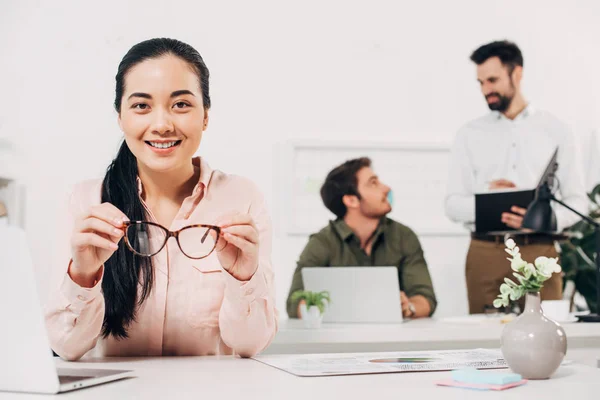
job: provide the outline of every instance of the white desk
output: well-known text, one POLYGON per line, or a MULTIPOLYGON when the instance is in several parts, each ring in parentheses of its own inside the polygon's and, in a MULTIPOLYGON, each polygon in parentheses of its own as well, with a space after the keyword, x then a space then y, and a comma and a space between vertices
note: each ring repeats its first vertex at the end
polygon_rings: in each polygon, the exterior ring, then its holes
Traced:
MULTIPOLYGON (((524 386, 501 392, 483 392, 456 388, 438 387, 433 382, 450 377, 450 372, 418 373, 401 373, 310 378, 300 378, 250 359, 204 357, 166 358, 122 358, 73 363, 56 360, 61 367, 133 369, 138 377, 57 395, 58 399, 142 399, 147 400, 184 399, 205 400, 248 399, 304 400, 308 398, 323 399, 390 399, 411 398, 456 399, 463 400, 488 398, 501 399, 575 399, 579 400, 596 399, 600 390, 600 369, 577 363, 561 367, 551 379, 543 381, 530 381, 524 386)), ((0 393, 0 399, 45 399, 53 396, 6 393, 0 393)), ((588 357, 586 350, 573 350, 573 358, 588 357)))
MULTIPOLYGON (((290 319, 281 321, 279 331, 265 354, 333 353, 354 352, 399 351, 477 348, 499 348, 503 326, 497 318, 481 316, 471 316, 461 320, 453 319, 440 320, 432 319, 411 320, 400 324, 323 324, 320 329, 304 329, 302 320, 290 319)), ((600 324, 586 323, 566 323, 562 325, 567 335, 569 349, 584 348, 600 348, 600 324)))

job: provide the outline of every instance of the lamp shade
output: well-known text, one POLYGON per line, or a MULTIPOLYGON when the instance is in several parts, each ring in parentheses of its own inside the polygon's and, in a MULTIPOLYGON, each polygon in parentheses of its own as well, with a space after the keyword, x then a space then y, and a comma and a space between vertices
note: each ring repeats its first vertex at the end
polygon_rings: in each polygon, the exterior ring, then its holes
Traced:
POLYGON ((556 232, 557 226, 556 217, 550 203, 550 199, 545 199, 538 196, 534 200, 529 206, 523 219, 522 226, 523 228, 527 228, 539 232, 556 232))

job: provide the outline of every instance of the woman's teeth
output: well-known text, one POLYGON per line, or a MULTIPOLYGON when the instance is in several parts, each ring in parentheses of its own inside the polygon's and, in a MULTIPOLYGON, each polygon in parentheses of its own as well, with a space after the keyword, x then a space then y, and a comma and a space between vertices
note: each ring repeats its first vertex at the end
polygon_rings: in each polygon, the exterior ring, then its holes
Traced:
POLYGON ((164 142, 160 143, 156 142, 146 142, 149 144, 153 147, 163 149, 169 148, 175 146, 180 141, 173 141, 171 142, 164 142))

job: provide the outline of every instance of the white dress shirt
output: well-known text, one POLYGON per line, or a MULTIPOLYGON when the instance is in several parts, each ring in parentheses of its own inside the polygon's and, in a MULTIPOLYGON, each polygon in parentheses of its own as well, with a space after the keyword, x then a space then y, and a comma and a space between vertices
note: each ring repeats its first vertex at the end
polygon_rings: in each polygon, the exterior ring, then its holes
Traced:
MULTIPOLYGON (((581 156, 573 134, 567 126, 549 113, 528 106, 513 120, 506 118, 502 113, 495 111, 468 123, 458 131, 451 152, 445 204, 446 215, 454 221, 463 223, 472 230, 475 219, 475 193, 489 192, 489 185, 492 180, 505 179, 513 182, 518 189, 531 189, 535 188, 556 147, 558 147, 558 169, 556 173, 560 186, 556 196, 573 208, 586 214, 588 204, 585 189, 581 156)), ((580 217, 559 204, 553 202, 559 231, 578 221, 580 217)))

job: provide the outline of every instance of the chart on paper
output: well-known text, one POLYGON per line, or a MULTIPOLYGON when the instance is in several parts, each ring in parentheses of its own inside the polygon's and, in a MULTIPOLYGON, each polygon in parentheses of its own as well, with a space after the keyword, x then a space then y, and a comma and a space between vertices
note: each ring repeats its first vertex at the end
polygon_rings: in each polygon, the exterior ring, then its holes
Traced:
POLYGON ((324 376, 404 372, 431 371, 444 371, 470 367, 480 369, 486 369, 507 368, 506 363, 499 349, 475 349, 471 350, 421 351, 374 353, 287 355, 268 355, 253 357, 258 361, 298 376, 324 376))

